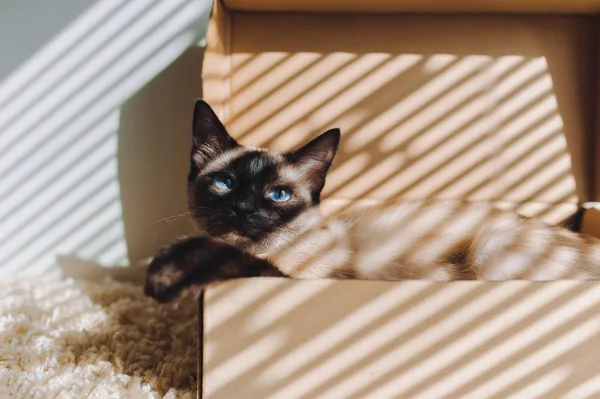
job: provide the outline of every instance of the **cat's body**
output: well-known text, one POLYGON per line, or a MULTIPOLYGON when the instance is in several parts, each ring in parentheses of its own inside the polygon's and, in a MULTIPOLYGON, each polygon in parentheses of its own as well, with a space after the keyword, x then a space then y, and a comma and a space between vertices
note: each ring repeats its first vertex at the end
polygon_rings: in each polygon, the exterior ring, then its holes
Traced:
POLYGON ((194 140, 188 184, 189 208, 195 220, 209 235, 185 238, 161 249, 149 267, 146 292, 161 301, 172 300, 185 287, 202 287, 212 282, 230 278, 260 276, 284 276, 296 278, 350 278, 380 280, 426 279, 445 281, 460 279, 504 280, 509 279, 549 280, 560 279, 600 279, 600 240, 578 235, 562 228, 551 228, 536 220, 497 210, 487 203, 470 203, 447 201, 411 202, 378 207, 325 219, 319 210, 320 194, 340 139, 339 129, 330 130, 297 151, 283 154, 241 146, 231 138, 207 103, 198 100, 194 113, 194 140))
POLYGON ((600 279, 600 243, 595 239, 579 235, 562 228, 550 228, 536 219, 524 219, 513 213, 500 211, 485 203, 467 203, 448 201, 425 201, 404 203, 368 209, 316 223, 300 235, 282 233, 281 240, 262 254, 287 275, 298 278, 336 277, 381 280, 428 279, 443 281, 462 279, 505 280, 509 279, 550 280, 569 278, 600 279))

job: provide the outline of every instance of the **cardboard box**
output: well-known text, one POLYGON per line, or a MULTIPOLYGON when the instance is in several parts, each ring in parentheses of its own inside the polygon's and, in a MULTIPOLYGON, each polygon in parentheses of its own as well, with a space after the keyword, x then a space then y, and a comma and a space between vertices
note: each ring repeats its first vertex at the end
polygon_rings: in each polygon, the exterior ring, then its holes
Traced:
MULTIPOLYGON (((324 190, 326 213, 386 201, 437 200, 481 201, 541 219, 551 224, 568 223, 600 237, 600 211, 581 206, 599 200, 600 149, 597 137, 598 18, 600 1, 503 1, 379 0, 358 2, 335 0, 218 0, 210 22, 203 71, 205 99, 215 108, 234 137, 244 144, 287 150, 332 127, 342 128, 342 143, 324 190)), ((600 286, 594 282, 433 282, 299 281, 271 279, 250 279, 209 286, 202 301, 199 398, 290 398, 507 397, 582 397, 600 395, 600 286)))

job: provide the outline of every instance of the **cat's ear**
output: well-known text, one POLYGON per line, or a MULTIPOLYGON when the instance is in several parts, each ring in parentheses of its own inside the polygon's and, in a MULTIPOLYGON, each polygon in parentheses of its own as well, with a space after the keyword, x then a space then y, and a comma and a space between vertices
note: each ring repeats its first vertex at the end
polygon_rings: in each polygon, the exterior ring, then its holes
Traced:
POLYGON ((303 174, 308 178, 311 185, 319 194, 324 185, 326 175, 336 153, 340 139, 340 129, 331 129, 322 134, 297 150, 287 154, 288 159, 302 170, 303 174))
POLYGON ((192 158, 197 166, 201 166, 205 164, 210 160, 222 153, 235 148, 240 145, 230 136, 218 117, 209 105, 204 100, 197 100, 194 107, 193 124, 193 137, 192 158))

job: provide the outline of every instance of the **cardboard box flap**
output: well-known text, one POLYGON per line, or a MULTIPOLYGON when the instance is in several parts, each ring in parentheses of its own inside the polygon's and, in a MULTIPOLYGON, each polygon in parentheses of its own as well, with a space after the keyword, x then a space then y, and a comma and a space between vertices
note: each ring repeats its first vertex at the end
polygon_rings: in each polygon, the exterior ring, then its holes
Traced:
POLYGON ((427 281, 381 282, 315 280, 245 279, 208 287, 205 299, 204 316, 203 399, 309 398, 460 398, 509 397, 522 398, 597 397, 598 347, 600 343, 600 286, 597 282, 567 281, 536 283, 523 281, 438 283, 427 281))
POLYGON ((574 205, 591 199, 587 169, 587 133, 590 129, 590 88, 586 81, 589 71, 590 22, 586 17, 440 16, 244 13, 230 12, 228 61, 222 90, 205 90, 207 101, 224 105, 223 117, 232 134, 243 143, 286 151, 333 127, 341 127, 344 138, 324 191, 325 198, 348 200, 409 200, 430 198, 546 204, 546 210, 558 204, 574 205))
POLYGON ((254 11, 300 11, 323 12, 435 12, 453 12, 468 13, 472 12, 483 13, 571 13, 575 14, 586 13, 595 13, 600 11, 600 0, 594 0, 493 0, 367 0, 284 0, 224 0, 227 7, 233 10, 254 11))
POLYGON ((223 120, 227 120, 227 116, 228 103, 230 98, 229 83, 231 72, 231 59, 230 55, 231 51, 231 30, 229 14, 220 1, 215 1, 207 29, 206 40, 206 47, 202 69, 203 89, 205 96, 215 111, 223 120))
POLYGON ((582 226, 581 230, 585 234, 600 238, 600 209, 595 208, 585 209, 583 215, 582 226))

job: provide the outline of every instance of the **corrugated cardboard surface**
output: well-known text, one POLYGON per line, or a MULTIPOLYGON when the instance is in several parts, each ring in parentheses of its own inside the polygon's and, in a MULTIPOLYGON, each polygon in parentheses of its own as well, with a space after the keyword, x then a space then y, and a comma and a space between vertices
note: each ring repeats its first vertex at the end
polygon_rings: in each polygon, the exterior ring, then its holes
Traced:
POLYGON ((300 11, 323 12, 450 12, 471 13, 475 12, 538 13, 595 13, 600 11, 600 0, 460 0, 326 0, 224 0, 227 7, 233 10, 256 11, 300 11))
POLYGON ((591 171, 588 179, 593 182, 591 185, 593 189, 593 201, 600 202, 600 155, 600 126, 600 37, 600 13, 592 19, 593 39, 591 55, 593 57, 590 63, 591 69, 596 72, 589 76, 589 84, 594 90, 592 98, 591 109, 593 124, 589 137, 587 145, 592 154, 590 157, 590 167, 591 171))
POLYGON ((596 237, 600 237, 600 209, 590 208, 592 209, 587 209, 583 215, 582 226, 582 231, 586 234, 596 237))
POLYGON ((600 355, 600 287, 597 283, 565 281, 548 283, 512 282, 495 283, 475 282, 434 283, 422 281, 400 282, 377 282, 316 280, 250 279, 229 282, 209 288, 205 294, 204 335, 204 398, 217 399, 368 398, 590 398, 599 395, 600 355))
POLYGON ((575 212, 577 202, 590 200, 586 139, 591 127, 591 89, 586 77, 592 75, 589 51, 592 32, 590 20, 584 17, 450 16, 429 16, 336 14, 230 13, 227 19, 227 49, 222 51, 229 63, 221 69, 220 89, 206 90, 207 100, 223 105, 223 115, 232 134, 243 143, 285 150, 295 147, 333 126, 343 129, 342 143, 323 195, 335 201, 375 200, 380 201, 432 198, 506 202, 526 216, 538 216, 553 224, 575 212))
MULTIPOLYGON (((424 198, 483 201, 555 224, 575 214, 579 203, 600 198, 592 177, 600 162, 593 151, 597 109, 594 103, 597 52, 589 50, 598 45, 596 21, 589 17, 448 15, 251 13, 226 11, 219 1, 212 19, 204 68, 205 94, 239 142, 282 150, 291 149, 333 126, 343 129, 342 145, 326 187, 323 207, 328 214, 387 201, 419 200, 424 198)), ((288 398, 495 397, 596 397, 600 392, 600 306, 600 287, 595 282, 465 282, 441 283, 423 282, 305 281, 250 279, 208 287, 204 304, 204 374, 198 379, 206 398, 288 398)), ((244 10, 310 10, 361 11, 367 3, 371 11, 475 11, 593 12, 597 2, 465 1, 284 2, 225 0, 227 5, 244 10)), ((585 211, 582 230, 600 237, 600 218, 596 210, 585 211)))

